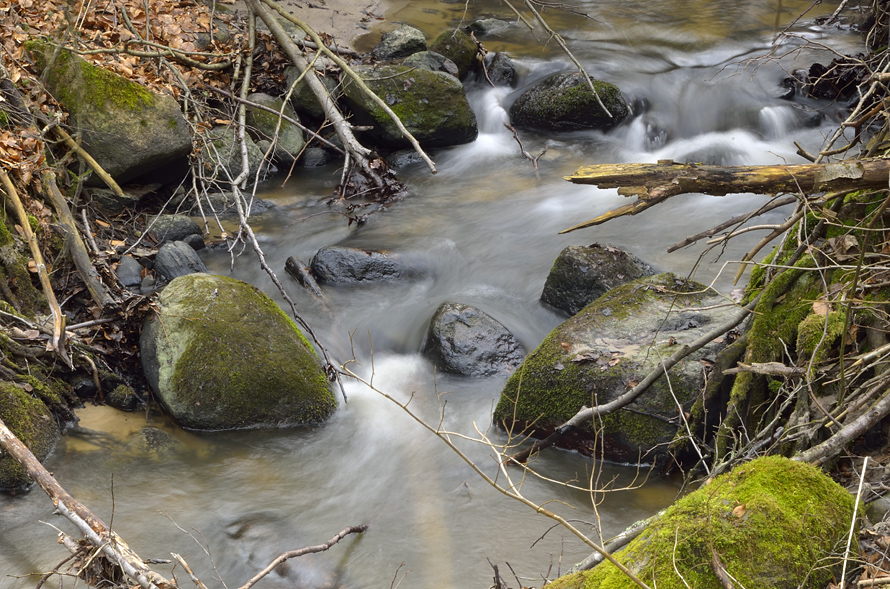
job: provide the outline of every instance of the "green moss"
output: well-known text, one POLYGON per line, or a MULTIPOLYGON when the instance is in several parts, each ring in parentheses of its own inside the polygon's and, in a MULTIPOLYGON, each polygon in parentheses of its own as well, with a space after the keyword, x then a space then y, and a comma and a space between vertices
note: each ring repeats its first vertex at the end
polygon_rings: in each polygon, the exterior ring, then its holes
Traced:
MULTIPOLYGON (((721 585, 710 564, 713 554, 717 555, 729 573, 746 589, 791 589, 799 586, 821 588, 832 578, 832 566, 840 560, 830 560, 838 542, 846 535, 853 512, 853 499, 846 491, 813 466, 779 457, 765 457, 738 467, 676 502, 643 533, 616 557, 649 585, 661 589, 720 589, 721 585)), ((633 582, 607 561, 582 575, 584 589, 633 588, 633 582)), ((579 587, 577 575, 565 581, 557 580, 557 587, 579 587)))
MULTIPOLYGON (((0 418, 9 428, 31 451, 40 460, 44 459, 50 452, 58 437, 58 426, 44 403, 34 398, 21 388, 10 382, 0 382, 0 418)), ((29 478, 19 463, 7 455, 1 455, 0 460, 0 488, 16 488, 30 484, 29 478)))
POLYGON ((844 328, 846 316, 846 311, 836 310, 823 315, 812 313, 799 323, 797 338, 797 351, 802 360, 809 360, 819 345, 819 351, 814 359, 817 364, 824 358, 827 351, 839 340, 844 328))

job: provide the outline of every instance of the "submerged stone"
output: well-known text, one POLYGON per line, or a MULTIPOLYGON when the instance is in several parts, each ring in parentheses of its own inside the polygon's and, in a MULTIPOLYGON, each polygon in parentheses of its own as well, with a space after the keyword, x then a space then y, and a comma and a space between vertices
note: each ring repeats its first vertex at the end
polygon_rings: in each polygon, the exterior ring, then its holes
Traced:
POLYGON ((421 274, 420 270, 393 252, 367 250, 340 246, 327 246, 318 250, 310 262, 310 268, 318 283, 337 284, 347 284, 363 282, 383 282, 395 280, 416 278, 421 274))
POLYGON ((330 416, 337 404, 317 356, 303 334, 273 301, 255 287, 231 278, 204 274, 191 274, 176 279, 165 288, 158 300, 159 311, 147 320, 140 338, 140 349, 145 376, 165 408, 180 425, 191 429, 216 430, 262 427, 281 427, 320 421, 330 416))

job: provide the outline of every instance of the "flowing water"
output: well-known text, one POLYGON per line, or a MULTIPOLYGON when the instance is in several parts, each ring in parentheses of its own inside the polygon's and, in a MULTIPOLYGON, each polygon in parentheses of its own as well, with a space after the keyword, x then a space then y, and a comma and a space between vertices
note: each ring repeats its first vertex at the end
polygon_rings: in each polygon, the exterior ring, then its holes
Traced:
MULTIPOLYGON (((704 247, 664 253, 669 245, 766 201, 762 196, 680 196, 643 214, 566 235, 557 232, 627 202, 615 191, 573 185, 562 179, 583 164, 672 160, 728 164, 799 162, 793 140, 814 152, 839 119, 836 105, 801 104, 821 109, 822 122, 812 126, 813 112, 775 98, 786 72, 826 58, 790 41, 779 48, 784 60, 758 59, 769 52, 775 35, 811 4, 803 1, 623 0, 575 1, 572 6, 593 19, 549 9, 544 15, 594 76, 615 83, 646 112, 609 133, 585 132, 557 135, 522 132, 524 147, 535 155, 546 149, 537 174, 504 126, 505 108, 519 92, 552 72, 572 68, 556 45, 518 25, 483 40, 489 49, 508 51, 516 60, 522 77, 515 91, 468 83, 468 94, 479 119, 480 135, 474 143, 433 153, 440 173, 432 177, 420 163, 402 171, 412 195, 356 229, 322 203, 340 176, 334 166, 301 173, 286 184, 270 183, 262 195, 277 202, 275 212, 253 219, 269 262, 287 284, 300 309, 337 359, 358 358, 357 369, 429 422, 469 436, 490 435, 490 414, 505 378, 470 379, 439 375, 419 353, 431 313, 445 300, 475 305, 504 323, 530 351, 563 319, 538 301, 549 266, 564 246, 600 242, 625 248, 663 270, 689 274, 704 247), (284 261, 293 254, 307 261, 318 247, 331 244, 393 250, 430 269, 426 280, 394 285, 328 289, 328 309, 322 309, 283 273, 284 261)), ((83 426, 108 432, 106 439, 67 437, 47 463, 63 485, 113 526, 143 558, 168 558, 171 552, 182 554, 209 587, 240 585, 279 551, 321 543, 346 526, 367 522, 371 529, 259 586, 305 586, 298 570, 357 588, 403 587, 489 587, 493 561, 514 585, 505 562, 509 562, 528 586, 569 567, 589 553, 578 540, 541 515, 492 489, 449 449, 396 406, 362 385, 347 383, 348 400, 324 426, 280 431, 199 434, 184 432, 154 417, 149 423, 175 436, 175 452, 141 454, 119 442, 146 424, 146 416, 93 408, 82 411, 83 426)), ((676 482, 652 476, 642 485, 636 468, 599 464, 569 452, 549 451, 537 466, 550 478, 632 489, 594 494, 531 477, 523 481, 522 493, 573 520, 594 536, 596 525, 606 537, 668 505, 676 495, 676 482)), ((65 556, 51 525, 69 529, 38 489, 23 496, 0 498, 0 588, 32 587, 38 577, 17 577, 48 570, 65 556)), ((465 4, 417 0, 390 16, 422 28, 429 37, 470 17, 510 15, 500 3, 465 4)), ((727 291, 737 267, 731 264, 760 237, 750 233, 721 252, 707 254, 695 278, 727 291)), ((204 254, 211 271, 233 275, 278 295, 249 252, 234 260, 219 252, 204 254)), ((859 51, 861 42, 854 33, 826 32, 810 25, 812 13, 792 29, 801 36, 846 51, 859 51)), ((482 444, 458 443, 488 473, 495 474, 490 450, 482 444)), ((832 12, 837 1, 816 6, 820 15, 832 12)), ((777 222, 782 214, 776 211, 761 222, 777 222)), ((374 35, 358 42, 370 48, 374 35)))

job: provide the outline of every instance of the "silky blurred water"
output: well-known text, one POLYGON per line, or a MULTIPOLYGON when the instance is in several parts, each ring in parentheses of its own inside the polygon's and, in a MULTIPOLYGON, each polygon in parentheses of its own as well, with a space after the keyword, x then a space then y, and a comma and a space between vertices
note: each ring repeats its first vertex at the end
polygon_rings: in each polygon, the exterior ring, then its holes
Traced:
MULTIPOLYGON (((429 422, 468 436, 500 436, 490 429, 490 413, 506 377, 475 379, 438 375, 420 353, 431 313, 445 300, 475 305, 501 321, 530 351, 564 318, 538 301, 550 264, 565 246, 601 242, 627 249, 659 269, 690 275, 723 291, 731 290, 736 260, 761 237, 753 233, 699 259, 703 245, 666 254, 667 246, 767 201, 762 196, 680 196, 642 214, 562 236, 557 232, 628 202, 615 191, 573 185, 562 179, 584 164, 617 162, 693 161, 722 164, 799 163, 794 140, 814 152, 838 120, 838 106, 776 99, 783 76, 824 57, 799 46, 785 60, 755 59, 768 53, 776 35, 811 3, 680 0, 657 2, 603 0, 570 4, 593 19, 552 9, 543 13, 592 75, 615 83, 644 112, 611 131, 562 134, 520 133, 525 149, 535 155, 547 148, 536 172, 503 124, 508 106, 520 92, 551 73, 572 68, 554 42, 517 24, 483 40, 488 49, 510 52, 521 74, 517 89, 492 89, 472 80, 466 86, 481 129, 475 143, 432 152, 440 173, 432 177, 421 163, 400 171, 412 194, 357 228, 325 204, 340 176, 336 166, 298 173, 282 187, 280 180, 264 185, 261 195, 279 206, 252 221, 269 262, 332 355, 341 361, 357 356, 356 369, 429 422), (323 308, 284 274, 284 261, 293 254, 307 261, 319 247, 334 244, 395 251, 430 270, 426 279, 407 283, 327 289, 328 305, 323 308)), ((120 415, 98 407, 84 411, 84 426, 110 432, 107 445, 66 437, 47 463, 62 485, 117 529, 143 558, 169 558, 172 551, 183 555, 208 587, 239 586, 279 551, 321 543, 346 526, 368 522, 370 530, 299 566, 354 588, 402 587, 487 587, 493 584, 489 558, 513 586, 506 561, 529 587, 566 570, 589 553, 580 541, 532 510, 492 489, 457 455, 395 405, 360 383, 346 382, 349 399, 324 426, 278 431, 191 434, 153 417, 150 423, 175 437, 178 451, 148 456, 124 448, 128 436, 146 424, 145 415, 120 415), (230 536, 247 522, 253 526, 239 540, 230 536)), ((608 536, 670 504, 677 491, 676 481, 663 479, 629 467, 599 464, 569 452, 550 451, 535 465, 550 478, 634 489, 597 495, 530 477, 523 481, 524 494, 573 520, 586 532, 608 536)), ((38 489, 23 496, 0 498, 0 589, 28 587, 65 556, 50 525, 68 529, 38 489)), ((513 20, 500 2, 456 3, 416 1, 389 18, 419 26, 431 38, 443 30, 484 15, 513 20)), ((233 260, 221 251, 203 254, 211 270, 248 281, 280 299, 250 251, 233 260)), ((812 27, 812 12, 793 31, 844 51, 859 50, 857 35, 812 27)), ((460 439, 457 444, 490 475, 497 474, 489 447, 460 439)), ((304 586, 296 577, 264 580, 260 587, 304 586)), ((819 15, 833 12, 837 1, 816 6, 819 15)), ((776 210, 759 222, 778 222, 783 213, 776 210)), ((380 32, 358 41, 370 48, 380 32)))

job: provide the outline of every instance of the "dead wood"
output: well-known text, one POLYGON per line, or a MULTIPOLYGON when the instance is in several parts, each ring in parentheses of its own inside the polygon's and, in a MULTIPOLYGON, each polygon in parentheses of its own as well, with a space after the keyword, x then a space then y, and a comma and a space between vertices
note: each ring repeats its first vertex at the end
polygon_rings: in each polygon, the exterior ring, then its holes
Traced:
POLYGON ((873 160, 852 160, 836 163, 751 166, 721 166, 676 163, 671 160, 662 160, 655 164, 607 164, 582 167, 566 179, 577 184, 589 184, 604 188, 618 188, 621 195, 639 197, 636 201, 605 213, 593 219, 566 229, 562 233, 601 224, 611 219, 626 215, 634 215, 679 194, 700 193, 716 196, 746 193, 764 194, 797 193, 808 195, 819 192, 886 187, 890 166, 890 160, 877 159, 873 160))

